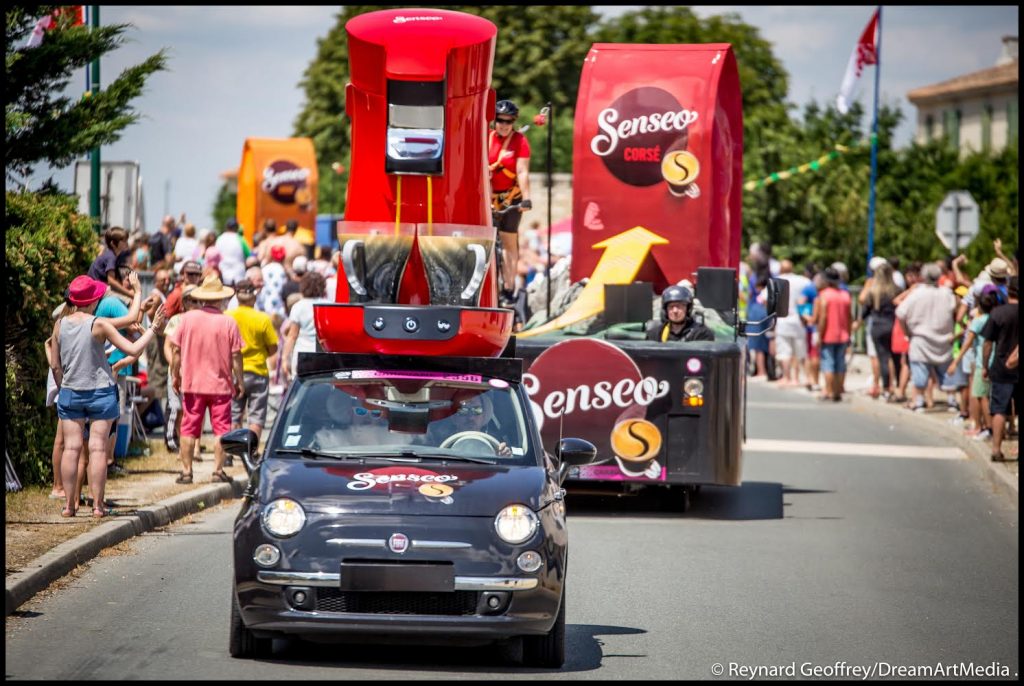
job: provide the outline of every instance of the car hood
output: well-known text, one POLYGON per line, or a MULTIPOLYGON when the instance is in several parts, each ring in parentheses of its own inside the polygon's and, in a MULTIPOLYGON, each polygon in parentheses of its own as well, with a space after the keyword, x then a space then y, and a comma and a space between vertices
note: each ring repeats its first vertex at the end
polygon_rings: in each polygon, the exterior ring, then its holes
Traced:
POLYGON ((306 511, 333 514, 362 513, 467 516, 494 516, 506 505, 517 503, 525 504, 535 511, 542 507, 547 475, 540 466, 499 466, 429 462, 415 465, 378 463, 372 464, 327 463, 293 459, 271 459, 262 466, 259 500, 264 503, 274 499, 287 497, 298 501, 306 511))

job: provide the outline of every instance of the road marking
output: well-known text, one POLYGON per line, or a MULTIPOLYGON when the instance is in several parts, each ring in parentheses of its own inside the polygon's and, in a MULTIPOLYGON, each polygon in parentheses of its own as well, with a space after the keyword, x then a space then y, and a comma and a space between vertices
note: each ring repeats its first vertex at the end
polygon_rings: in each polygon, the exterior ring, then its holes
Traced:
POLYGON ((894 444, 823 442, 761 439, 748 439, 743 448, 748 451, 796 453, 831 455, 853 455, 862 456, 958 460, 966 457, 962 450, 954 447, 898 445, 894 444))

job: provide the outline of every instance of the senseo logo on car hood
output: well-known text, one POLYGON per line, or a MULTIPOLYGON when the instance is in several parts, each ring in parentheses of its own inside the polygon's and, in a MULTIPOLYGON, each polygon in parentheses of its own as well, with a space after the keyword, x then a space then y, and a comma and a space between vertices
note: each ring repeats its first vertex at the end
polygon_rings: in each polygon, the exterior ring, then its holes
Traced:
POLYGON ((452 474, 440 474, 428 470, 411 467, 387 467, 354 474, 346 487, 351 490, 367 490, 379 487, 387 488, 391 486, 400 485, 412 488, 417 488, 425 484, 442 484, 459 480, 459 476, 452 474))

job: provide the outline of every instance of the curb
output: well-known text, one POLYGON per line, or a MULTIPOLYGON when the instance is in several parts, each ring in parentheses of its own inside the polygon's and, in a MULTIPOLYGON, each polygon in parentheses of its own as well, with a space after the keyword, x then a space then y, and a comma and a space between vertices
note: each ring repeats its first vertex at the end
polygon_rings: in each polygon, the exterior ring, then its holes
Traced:
POLYGON ((885 403, 866 397, 859 396, 855 393, 847 393, 852 396, 853 404, 866 409, 872 414, 887 417, 898 416, 906 420, 909 415, 915 419, 918 426, 927 427, 932 431, 937 431, 950 440, 974 461, 981 465, 995 489, 1017 501, 1019 497, 1019 488, 1018 479, 1011 475, 1003 465, 991 461, 987 445, 964 436, 960 430, 941 421, 919 416, 897 405, 885 403))
POLYGON ((232 483, 221 483, 182 493, 139 510, 132 515, 120 517, 102 524, 58 546, 27 564, 23 570, 6 578, 6 617, 15 611, 37 593, 81 564, 94 558, 104 549, 229 499, 241 497, 249 476, 234 477, 232 483))

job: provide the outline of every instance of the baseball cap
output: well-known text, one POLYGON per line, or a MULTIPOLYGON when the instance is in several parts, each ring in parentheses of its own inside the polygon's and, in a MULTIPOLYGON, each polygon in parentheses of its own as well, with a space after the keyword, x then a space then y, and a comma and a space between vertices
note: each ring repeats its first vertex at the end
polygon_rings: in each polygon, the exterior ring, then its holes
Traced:
POLYGON ((869 262, 869 267, 873 272, 878 270, 881 266, 888 263, 884 257, 880 256, 873 256, 869 262))
POLYGON ((292 266, 293 271, 297 274, 304 274, 307 270, 308 263, 308 259, 304 256, 301 255, 296 257, 293 261, 292 266))
POLYGON ((198 261, 192 260, 188 260, 183 263, 181 270, 184 273, 202 273, 202 265, 198 261))

